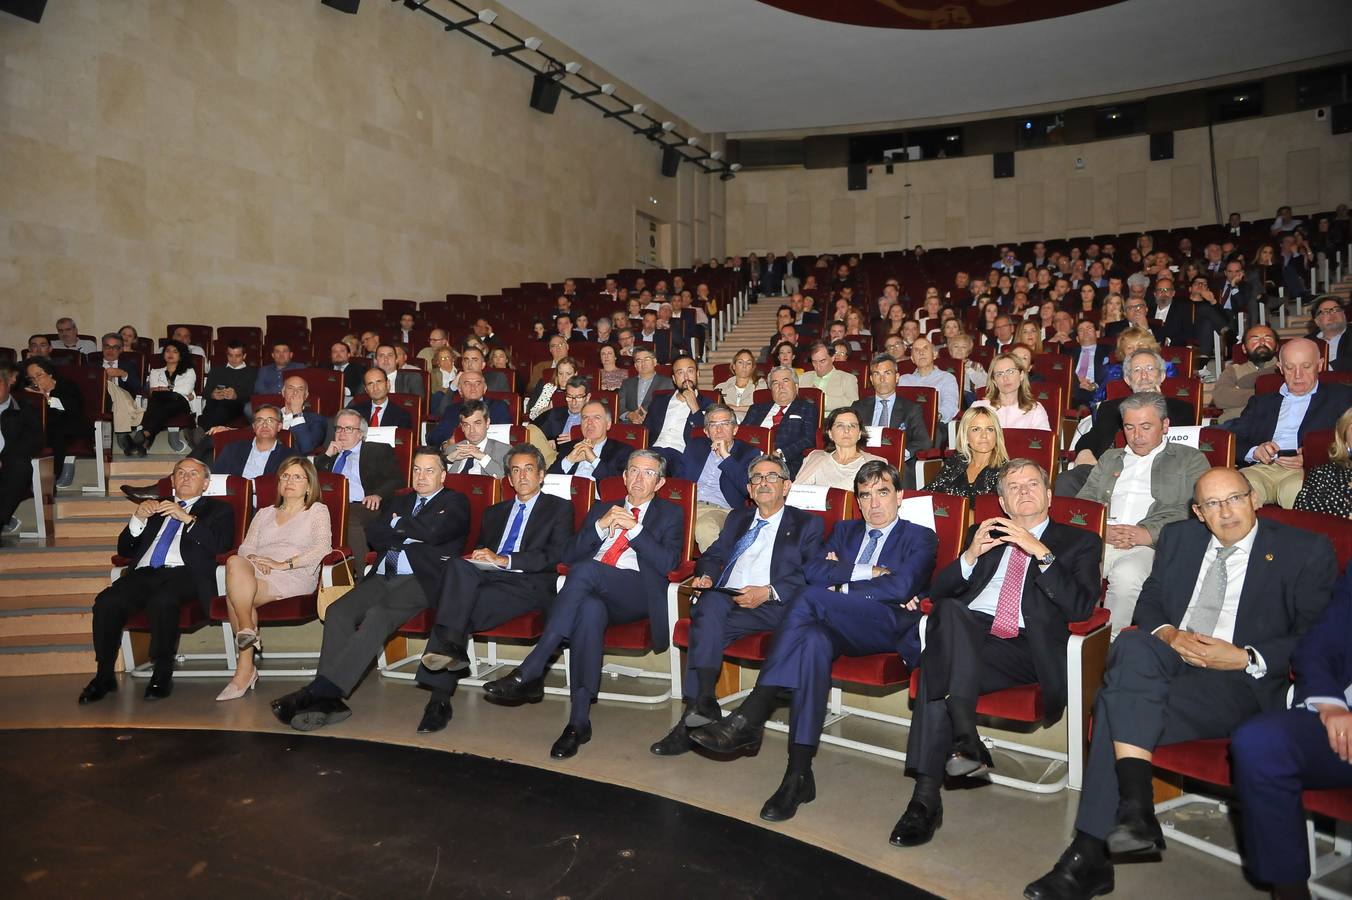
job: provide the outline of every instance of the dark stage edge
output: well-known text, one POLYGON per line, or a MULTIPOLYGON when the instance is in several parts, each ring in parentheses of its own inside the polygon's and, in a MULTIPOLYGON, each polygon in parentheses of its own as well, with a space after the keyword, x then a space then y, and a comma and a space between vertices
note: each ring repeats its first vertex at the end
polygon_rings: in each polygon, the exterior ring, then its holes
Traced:
POLYGON ((268 733, 93 728, 4 731, 0 765, 4 835, 0 842, 0 895, 9 898, 258 897, 629 898, 931 898, 935 895, 822 849, 751 824, 646 793, 500 760, 364 741, 268 733))

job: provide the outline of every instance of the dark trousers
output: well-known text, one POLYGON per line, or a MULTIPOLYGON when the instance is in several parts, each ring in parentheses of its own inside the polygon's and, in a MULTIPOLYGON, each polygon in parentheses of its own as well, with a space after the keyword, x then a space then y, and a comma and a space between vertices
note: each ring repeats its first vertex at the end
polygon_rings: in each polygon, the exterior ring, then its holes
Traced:
POLYGON ((919 621, 921 614, 871 600, 831 591, 824 587, 814 586, 805 589, 792 601, 774 638, 757 684, 791 689, 791 743, 815 746, 819 743, 831 682, 831 666, 837 656, 895 652, 905 633, 919 621))
POLYGON ((199 602, 193 576, 185 565, 171 568, 130 568, 119 578, 98 594, 94 601, 92 633, 99 675, 111 677, 121 643, 121 637, 126 621, 136 612, 145 609, 151 635, 149 653, 158 671, 171 672, 179 641, 180 606, 188 602, 199 602))
POLYGON ((169 419, 180 415, 191 414, 186 398, 170 389, 150 394, 141 424, 143 431, 148 435, 156 435, 163 431, 169 419))
MULTIPOLYGON (((8 523, 20 503, 30 495, 32 472, 31 459, 14 454, 11 458, 6 460, 0 468, 0 525, 8 523)), ((61 461, 56 459, 56 467, 59 473, 61 461)))
POLYGON ((1339 759, 1330 747, 1327 730, 1316 713, 1302 708, 1265 713, 1250 719, 1233 734, 1231 744, 1234 783, 1241 805, 1241 825, 1246 865, 1255 880, 1268 884, 1304 882, 1310 877, 1301 794, 1303 789, 1352 788, 1352 765, 1339 759))
MULTIPOLYGON (((429 652, 445 653, 448 643, 464 647, 470 635, 499 626, 529 611, 546 608, 555 593, 549 587, 541 588, 544 579, 531 575, 481 570, 462 559, 451 559, 444 573, 435 624, 425 649, 429 652)), ((453 693, 464 670, 432 672, 419 665, 416 682, 432 689, 453 693)))
MULTIPOLYGON (((1228 312, 1208 303, 1194 303, 1195 317, 1195 336, 1198 342, 1200 354, 1209 357, 1214 353, 1214 337, 1224 331, 1235 332, 1234 324, 1228 312)), ((1226 349, 1226 342, 1222 340, 1222 352, 1226 349)), ((1185 377, 1192 373, 1179 373, 1185 377)))
MULTIPOLYGON (((373 521, 379 513, 369 509, 360 501, 349 502, 346 529, 346 535, 347 545, 356 556, 359 562, 363 560, 368 549, 374 549, 369 547, 365 531, 365 526, 373 521)), ((356 566, 355 576, 359 582, 366 577, 363 573, 364 564, 356 566)), ((372 577, 376 574, 373 568, 372 577)))
MULTIPOLYGON (((196 420, 196 427, 204 432, 215 426, 230 426, 244 415, 246 400, 207 400, 202 413, 196 420)), ((188 455, 208 463, 213 460, 213 443, 210 435, 204 435, 188 455)))
POLYGON ((1123 742, 1152 752, 1157 746, 1197 739, 1228 737, 1237 726, 1263 709, 1255 687, 1260 683, 1242 671, 1205 670, 1189 666, 1170 646, 1145 631, 1122 631, 1110 650, 1104 682, 1095 702, 1092 739, 1075 827, 1095 838, 1105 838, 1115 825, 1119 796, 1113 742, 1123 742))
POLYGON ((68 412, 57 411, 49 407, 47 414, 46 435, 46 444, 51 449, 56 471, 59 475, 67 453, 67 446, 83 437, 91 426, 87 420, 72 415, 68 412))
POLYGON ((397 575, 391 578, 373 574, 327 608, 318 673, 343 691, 345 695, 350 694, 379 655, 388 637, 414 615, 430 605, 416 577, 411 575, 397 575))
POLYGON ((554 601, 541 639, 520 666, 521 678, 529 680, 541 677, 554 653, 566 639, 570 645, 571 723, 580 725, 589 721, 589 707, 599 691, 604 652, 604 632, 608 625, 637 621, 649 615, 642 581, 638 572, 615 568, 590 559, 571 566, 563 588, 554 601))
POLYGON ((698 698, 698 669, 720 669, 726 646, 747 635, 775 629, 783 619, 786 610, 783 606, 769 601, 754 609, 746 609, 737 605, 727 595, 711 592, 702 594, 691 610, 691 623, 683 689, 684 698, 689 702, 698 698))
POLYGON ((1078 465, 1057 474, 1054 492, 1055 496, 1070 497, 1075 497, 1086 482, 1094 467, 1093 465, 1078 465))
POLYGON ((981 694, 1037 681, 1035 660, 1024 633, 1005 640, 990 634, 992 617, 947 598, 935 603, 926 628, 926 646, 920 659, 920 679, 907 746, 907 765, 921 774, 940 778, 954 741, 953 721, 975 722, 977 700, 981 694))

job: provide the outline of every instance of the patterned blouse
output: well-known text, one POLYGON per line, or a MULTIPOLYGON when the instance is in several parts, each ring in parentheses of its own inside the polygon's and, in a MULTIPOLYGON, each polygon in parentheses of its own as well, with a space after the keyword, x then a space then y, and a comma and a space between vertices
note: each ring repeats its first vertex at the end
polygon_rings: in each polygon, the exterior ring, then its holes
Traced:
POLYGON ((968 481, 967 470, 970 460, 962 454, 956 453, 944 460, 943 468, 933 480, 925 485, 923 489, 927 491, 965 497, 972 499, 981 494, 995 494, 997 490, 997 469, 989 466, 981 470, 974 484, 968 481))
POLYGON ((1314 511, 1344 518, 1352 516, 1352 468, 1336 462, 1328 462, 1313 469, 1306 477, 1294 504, 1295 509, 1314 511))

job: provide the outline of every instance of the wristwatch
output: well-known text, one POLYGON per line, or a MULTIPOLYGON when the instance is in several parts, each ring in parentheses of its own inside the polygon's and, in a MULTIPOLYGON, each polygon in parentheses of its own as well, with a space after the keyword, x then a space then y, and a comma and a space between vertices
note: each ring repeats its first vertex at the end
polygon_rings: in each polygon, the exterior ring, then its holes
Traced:
POLYGON ((1052 564, 1056 559, 1055 554, 1050 551, 1037 560, 1039 565, 1043 567, 1046 567, 1052 564))

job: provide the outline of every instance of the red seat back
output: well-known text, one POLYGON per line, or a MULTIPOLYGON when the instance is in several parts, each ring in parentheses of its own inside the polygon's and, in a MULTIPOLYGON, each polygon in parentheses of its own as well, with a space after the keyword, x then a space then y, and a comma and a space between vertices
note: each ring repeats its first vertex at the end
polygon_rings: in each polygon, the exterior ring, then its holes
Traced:
POLYGON ((445 475, 444 486, 448 489, 456 491, 467 498, 470 510, 470 522, 465 544, 466 553, 476 547, 478 540, 484 512, 491 506, 502 500, 502 481, 491 476, 478 474, 462 474, 454 473, 445 475))

